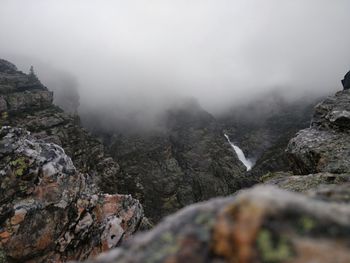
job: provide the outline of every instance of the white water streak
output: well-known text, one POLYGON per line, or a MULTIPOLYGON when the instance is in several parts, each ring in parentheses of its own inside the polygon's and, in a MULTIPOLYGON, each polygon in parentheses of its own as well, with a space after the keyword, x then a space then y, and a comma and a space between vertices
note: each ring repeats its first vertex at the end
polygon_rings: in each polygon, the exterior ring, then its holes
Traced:
POLYGON ((237 146, 232 143, 229 138, 228 135, 224 134, 225 137, 232 147, 237 155, 238 159, 244 164, 247 169, 247 171, 250 171, 252 168, 253 164, 250 160, 246 158, 242 150, 237 146))

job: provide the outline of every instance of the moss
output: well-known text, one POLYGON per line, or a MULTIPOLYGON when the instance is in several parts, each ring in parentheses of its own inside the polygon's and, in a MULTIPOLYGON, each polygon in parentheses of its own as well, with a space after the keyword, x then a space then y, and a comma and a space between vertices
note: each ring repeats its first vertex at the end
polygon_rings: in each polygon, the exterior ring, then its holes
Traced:
POLYGON ((275 263, 285 261, 291 259, 292 255, 293 255, 291 247, 289 243, 288 242, 287 238, 283 237, 279 237, 277 240, 273 240, 272 235, 268 230, 264 229, 262 230, 261 230, 258 236, 257 243, 258 248, 263 261, 263 262, 270 263, 275 263))
POLYGON ((16 176, 22 176, 27 168, 27 166, 26 159, 23 157, 21 157, 15 160, 10 162, 10 164, 15 170, 14 172, 16 176))

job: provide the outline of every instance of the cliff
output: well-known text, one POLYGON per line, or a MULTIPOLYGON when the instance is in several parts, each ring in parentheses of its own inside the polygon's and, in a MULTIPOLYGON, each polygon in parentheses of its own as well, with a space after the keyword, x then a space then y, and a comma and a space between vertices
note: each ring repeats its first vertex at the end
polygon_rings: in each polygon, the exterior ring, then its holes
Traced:
POLYGON ((53 94, 39 80, 34 73, 24 74, 9 62, 0 59, 0 123, 2 127, 0 133, 0 262, 63 262, 74 259, 79 260, 94 256, 101 252, 120 245, 122 241, 138 230, 143 223, 143 209, 140 203, 128 195, 117 195, 116 178, 120 167, 104 150, 104 146, 81 127, 78 117, 67 114, 58 107, 52 104, 53 94), (112 195, 103 194, 107 191, 112 195))
POLYGON ((349 90, 339 92, 316 106, 311 127, 301 131, 289 142, 286 154, 291 162, 294 172, 278 172, 266 174, 262 179, 265 185, 242 191, 231 197, 213 200, 188 207, 162 221, 158 226, 149 232, 135 237, 120 248, 101 256, 92 262, 100 263, 123 262, 235 262, 243 263, 258 262, 270 263, 283 262, 293 263, 306 262, 346 263, 350 261, 349 245, 350 239, 350 220, 349 191, 350 187, 349 142, 349 90))

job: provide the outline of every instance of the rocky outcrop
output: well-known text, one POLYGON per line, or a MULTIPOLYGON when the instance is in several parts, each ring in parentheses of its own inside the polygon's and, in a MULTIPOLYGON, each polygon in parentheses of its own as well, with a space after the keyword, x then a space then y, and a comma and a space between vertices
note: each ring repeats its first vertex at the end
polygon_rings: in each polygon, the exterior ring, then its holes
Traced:
POLYGON ((337 174, 350 172, 350 94, 350 90, 346 90, 337 93, 336 95, 328 98, 324 101, 316 106, 314 116, 310 128, 300 131, 297 136, 290 141, 287 149, 287 153, 291 161, 294 174, 307 174, 323 172, 335 173, 337 174))
POLYGON ((342 205, 315 200, 311 198, 266 186, 259 186, 251 190, 243 191, 236 196, 223 199, 218 199, 189 207, 168 218, 153 230, 148 233, 138 236, 120 248, 89 262, 103 263, 120 262, 238 262, 242 263, 257 262, 264 262, 268 263, 279 262, 297 263, 302 262, 322 262, 333 263, 336 258, 338 263, 347 263, 350 259, 348 246, 350 239, 349 235, 350 225, 350 206, 342 205))
POLYGON ((164 129, 160 133, 136 135, 125 134, 112 137, 111 151, 115 160, 117 160, 121 168, 118 179, 120 193, 130 193, 142 202, 147 217, 150 217, 153 221, 157 221, 166 215, 170 214, 187 205, 219 196, 231 194, 238 190, 256 183, 258 179, 246 175, 245 168, 238 159, 226 140, 220 127, 212 116, 197 105, 188 105, 185 107, 168 111, 164 117, 164 129))
POLYGON ((102 190, 112 194, 117 192, 117 175, 119 172, 119 165, 111 158, 107 155, 103 146, 99 141, 88 134, 82 127, 78 117, 66 113, 58 107, 52 104, 53 98, 53 93, 43 86, 34 74, 25 74, 21 72, 11 63, 4 60, 0 60, 0 126, 9 126, 25 128, 35 137, 44 141, 60 145, 72 159, 75 165, 81 172, 88 173, 102 190))
POLYGON ((350 173, 342 174, 323 173, 304 175, 293 175, 292 173, 284 172, 278 172, 276 173, 270 173, 266 175, 262 178, 263 183, 268 184, 275 185, 280 188, 285 189, 290 191, 299 192, 309 196, 323 200, 333 201, 343 203, 350 203, 350 173))
POLYGON ((37 141, 25 130, 16 128, 4 127, 0 130, 0 262, 63 262, 74 259, 85 259, 117 246, 137 230, 143 217, 143 211, 139 202, 130 196, 101 194, 93 184, 88 176, 77 171, 72 161, 58 145, 37 141))

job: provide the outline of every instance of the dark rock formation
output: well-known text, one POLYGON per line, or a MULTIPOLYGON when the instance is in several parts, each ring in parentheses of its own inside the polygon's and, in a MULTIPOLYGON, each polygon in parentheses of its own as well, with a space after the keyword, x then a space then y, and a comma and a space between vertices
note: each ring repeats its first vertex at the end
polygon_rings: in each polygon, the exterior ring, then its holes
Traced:
POLYGON ((0 60, 0 126, 7 125, 24 128, 31 132, 33 136, 42 140, 60 145, 72 159, 76 167, 82 172, 89 173, 99 186, 105 187, 102 190, 109 193, 117 193, 117 186, 116 175, 119 171, 119 167, 117 163, 107 155, 102 144, 96 139, 91 136, 82 128, 78 117, 66 113, 56 106, 52 104, 53 94, 45 87, 41 84, 39 80, 17 70, 14 65, 4 60, 0 60))
POLYGON ((157 221, 164 216, 176 211, 184 206, 218 196, 227 195, 257 182, 257 178, 246 176, 245 168, 239 161, 226 140, 220 127, 212 116, 198 106, 192 106, 179 109, 168 111, 164 117, 165 129, 160 133, 149 135, 121 135, 113 137, 111 151, 115 160, 117 160, 121 168, 118 179, 120 193, 129 193, 142 202, 147 217, 150 217, 153 221, 157 221))
POLYGON ((316 106, 314 116, 311 124, 311 128, 300 131, 296 137, 290 141, 287 150, 288 155, 291 161, 294 174, 307 174, 323 172, 338 173, 346 173, 350 171, 350 100, 350 91, 346 90, 337 93, 336 95, 328 98, 324 101, 316 106))
POLYGON ((350 253, 348 247, 350 240, 350 206, 342 205, 314 200, 311 198, 265 186, 260 186, 251 190, 243 191, 235 197, 214 200, 189 207, 168 218, 150 232, 136 237, 127 244, 91 262, 101 263, 124 262, 238 262, 242 263, 259 262, 286 262, 290 263, 309 262, 333 263, 335 259, 340 263, 346 263, 350 261, 350 253))
POLYGON ((94 256, 118 245, 137 230, 143 217, 143 211, 139 202, 130 196, 101 194, 91 182, 88 176, 77 171, 72 161, 58 145, 37 141, 24 130, 16 128, 4 127, 0 131, 0 262, 63 262, 74 259, 79 260, 94 256))
POLYGON ((344 90, 350 89, 350 70, 344 77, 343 81, 342 79, 342 85, 343 83, 344 90))
POLYGON ((343 91, 321 103, 316 108, 311 128, 302 131, 288 144, 288 154, 297 175, 287 172, 270 173, 262 177, 262 181, 288 190, 279 190, 270 186, 260 186, 242 192, 233 197, 214 200, 189 207, 163 221, 160 225, 148 233, 137 236, 122 247, 100 257, 92 262, 101 263, 124 262, 229 262, 250 263, 257 262, 272 263, 283 262, 294 263, 309 262, 332 263, 336 261, 342 263, 350 262, 349 246, 350 242, 350 197, 349 135, 347 123, 347 111, 350 100, 347 91, 343 91))

